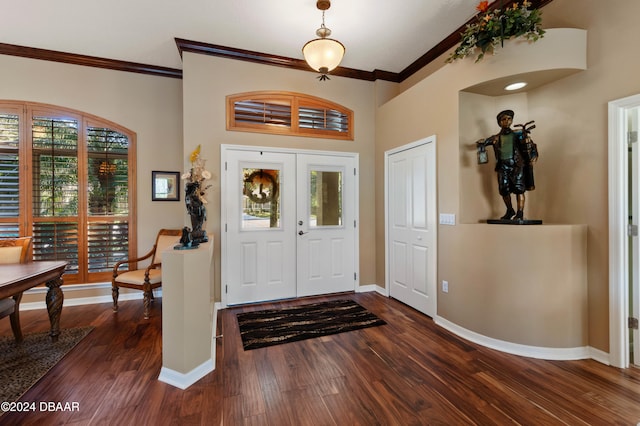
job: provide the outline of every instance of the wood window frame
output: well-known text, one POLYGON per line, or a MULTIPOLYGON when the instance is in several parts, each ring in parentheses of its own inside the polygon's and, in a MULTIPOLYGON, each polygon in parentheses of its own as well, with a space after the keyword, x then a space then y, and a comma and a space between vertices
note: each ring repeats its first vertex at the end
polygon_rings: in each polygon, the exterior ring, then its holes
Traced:
MULTIPOLYGON (((21 101, 10 101, 0 100, 0 114, 17 114, 19 118, 19 198, 20 212, 18 217, 0 217, 0 224, 19 222, 18 231, 19 236, 33 235, 34 225, 38 223, 67 223, 74 218, 53 216, 49 217, 40 216, 36 217, 33 210, 33 139, 32 126, 34 117, 45 117, 49 119, 70 119, 76 121, 78 134, 77 139, 78 150, 77 155, 78 160, 77 171, 79 190, 77 198, 78 206, 77 216, 78 272, 64 274, 65 284, 101 282, 110 281, 112 272, 108 271, 96 272, 89 272, 89 227, 94 224, 112 223, 126 221, 128 228, 126 232, 128 245, 126 258, 137 258, 137 211, 136 202, 137 198, 136 177, 136 133, 120 125, 96 116, 83 112, 52 105, 21 101), (128 213, 117 215, 100 215, 90 214, 86 189, 89 177, 88 162, 87 132, 90 127, 107 128, 123 134, 129 139, 128 152, 127 191, 128 213)), ((33 256, 33 243, 29 257, 33 256)))
POLYGON ((301 93, 278 91, 253 91, 226 96, 226 130, 231 131, 252 132, 294 136, 347 140, 354 140, 354 115, 352 110, 336 103, 325 99, 301 93), (263 102, 275 104, 286 105, 290 106, 290 126, 255 122, 244 122, 236 119, 236 102, 250 102, 251 101, 263 102), (331 130, 324 128, 308 128, 300 127, 299 120, 299 110, 301 106, 317 109, 323 109, 337 112, 343 116, 346 123, 346 131, 331 130))

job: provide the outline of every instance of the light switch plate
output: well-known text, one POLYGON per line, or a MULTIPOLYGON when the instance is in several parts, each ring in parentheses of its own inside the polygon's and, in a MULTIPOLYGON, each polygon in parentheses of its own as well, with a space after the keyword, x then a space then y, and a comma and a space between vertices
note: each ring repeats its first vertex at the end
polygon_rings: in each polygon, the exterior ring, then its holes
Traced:
POLYGON ((439 223, 443 225, 455 225, 455 214, 440 213, 439 218, 439 223))

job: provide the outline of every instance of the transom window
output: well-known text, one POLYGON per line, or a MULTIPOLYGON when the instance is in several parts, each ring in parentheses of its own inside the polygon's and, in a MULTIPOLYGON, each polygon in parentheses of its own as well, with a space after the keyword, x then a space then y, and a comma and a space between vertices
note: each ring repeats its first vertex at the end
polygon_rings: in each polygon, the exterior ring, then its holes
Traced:
POLYGON ((38 104, 11 102, 0 102, 0 237, 33 236, 32 253, 33 260, 64 260, 69 262, 65 275, 65 283, 109 281, 114 263, 125 257, 135 257, 135 230, 134 226, 135 208, 135 178, 135 148, 135 134, 117 125, 83 113, 38 104))
POLYGON ((353 112, 349 109, 324 99, 297 93, 269 91, 260 91, 227 96, 227 130, 267 133, 337 139, 353 140, 353 112))

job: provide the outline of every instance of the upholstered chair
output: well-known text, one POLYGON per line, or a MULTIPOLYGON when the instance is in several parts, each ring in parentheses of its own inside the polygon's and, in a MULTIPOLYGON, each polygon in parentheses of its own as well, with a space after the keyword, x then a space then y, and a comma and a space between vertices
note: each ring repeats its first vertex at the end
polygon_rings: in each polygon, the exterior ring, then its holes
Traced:
POLYGON ((119 288, 121 287, 143 291, 144 315, 144 319, 149 319, 150 313, 150 305, 153 299, 153 290, 162 285, 162 274, 161 270, 162 256, 162 252, 168 248, 178 244, 182 233, 182 229, 161 229, 158 234, 154 245, 150 252, 141 257, 125 260, 118 262, 114 265, 112 283, 113 309, 114 313, 118 311, 118 306, 119 288), (131 270, 137 263, 151 258, 149 265, 143 269, 137 269, 131 270), (128 268, 124 268, 126 264, 128 268))
MULTIPOLYGON (((29 246, 33 237, 21 237, 19 238, 12 238, 0 239, 0 264, 23 263, 27 261, 29 253, 29 246)), ((23 338, 20 325, 19 316, 19 309, 16 308, 19 304, 22 297, 22 292, 11 297, 0 299, 0 319, 9 315, 12 329, 16 342, 21 342, 23 338)))

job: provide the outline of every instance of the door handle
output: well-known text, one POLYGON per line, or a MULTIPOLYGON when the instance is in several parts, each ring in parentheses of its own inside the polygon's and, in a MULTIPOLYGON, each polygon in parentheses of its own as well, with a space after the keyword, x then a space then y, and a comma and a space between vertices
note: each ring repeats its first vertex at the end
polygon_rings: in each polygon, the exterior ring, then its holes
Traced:
POLYGON ((303 235, 309 232, 303 232, 301 229, 298 233, 298 235, 302 236, 303 235))

